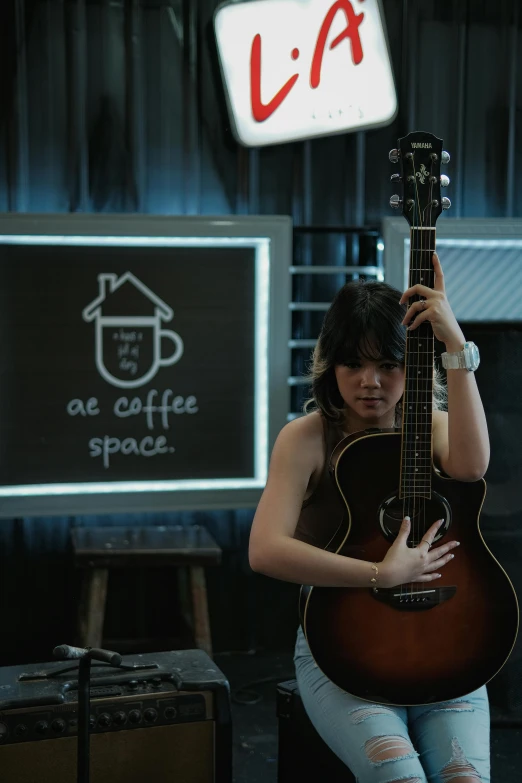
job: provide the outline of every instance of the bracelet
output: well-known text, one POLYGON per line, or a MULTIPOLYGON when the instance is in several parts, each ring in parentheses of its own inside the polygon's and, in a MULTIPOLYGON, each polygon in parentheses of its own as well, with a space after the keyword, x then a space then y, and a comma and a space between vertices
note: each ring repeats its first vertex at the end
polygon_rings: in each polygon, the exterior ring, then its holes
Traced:
POLYGON ((370 580, 371 583, 376 584, 379 571, 378 567, 376 563, 374 563, 370 566, 375 573, 375 577, 374 575, 370 580))

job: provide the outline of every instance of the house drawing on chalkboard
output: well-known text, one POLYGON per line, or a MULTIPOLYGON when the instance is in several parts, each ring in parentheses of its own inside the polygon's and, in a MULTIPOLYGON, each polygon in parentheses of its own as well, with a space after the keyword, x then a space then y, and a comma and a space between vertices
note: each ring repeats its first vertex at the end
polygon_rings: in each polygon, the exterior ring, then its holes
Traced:
POLYGON ((184 350, 183 340, 175 331, 161 329, 162 322, 171 321, 174 315, 173 309, 129 271, 118 278, 114 273, 98 274, 99 294, 82 312, 83 321, 95 323, 95 363, 100 374, 109 384, 122 388, 135 388, 143 385, 152 379, 161 367, 172 365, 180 359, 184 350), (174 345, 173 353, 164 359, 161 354, 162 339, 170 340, 174 345))

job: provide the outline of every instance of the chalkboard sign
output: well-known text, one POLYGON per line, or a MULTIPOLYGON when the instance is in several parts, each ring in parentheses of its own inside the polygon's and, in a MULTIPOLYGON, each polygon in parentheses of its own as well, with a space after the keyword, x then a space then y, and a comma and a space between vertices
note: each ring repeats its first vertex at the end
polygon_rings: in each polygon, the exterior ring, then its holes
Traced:
POLYGON ((269 453, 277 432, 286 421, 287 399, 291 226, 289 218, 179 218, 7 215, 0 218, 0 319, 3 349, 0 358, 0 515, 247 506, 256 503, 266 480, 269 453))

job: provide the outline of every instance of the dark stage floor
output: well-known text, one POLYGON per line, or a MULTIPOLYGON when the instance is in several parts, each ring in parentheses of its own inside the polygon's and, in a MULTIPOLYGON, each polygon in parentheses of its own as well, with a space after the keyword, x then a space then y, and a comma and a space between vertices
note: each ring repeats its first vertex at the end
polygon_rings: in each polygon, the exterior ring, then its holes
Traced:
MULTIPOLYGON (((232 708, 234 739, 233 757, 234 771, 234 783, 277 783, 278 723, 276 712, 276 684, 294 677, 292 658, 290 654, 216 654, 215 659, 216 663, 229 680, 233 696, 232 708), (257 696, 258 702, 246 704, 237 701, 256 700, 257 696), (239 691, 244 687, 248 691, 239 691)), ((522 728, 492 728, 492 783, 520 783, 522 768, 522 728)))

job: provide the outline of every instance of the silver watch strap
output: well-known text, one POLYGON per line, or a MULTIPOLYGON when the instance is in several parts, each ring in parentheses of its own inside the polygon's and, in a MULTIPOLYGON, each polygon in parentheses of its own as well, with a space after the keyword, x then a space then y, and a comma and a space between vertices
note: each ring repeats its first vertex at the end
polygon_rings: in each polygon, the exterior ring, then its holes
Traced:
POLYGON ((459 352, 451 353, 445 352, 443 366, 447 369, 466 369, 464 350, 459 352))

